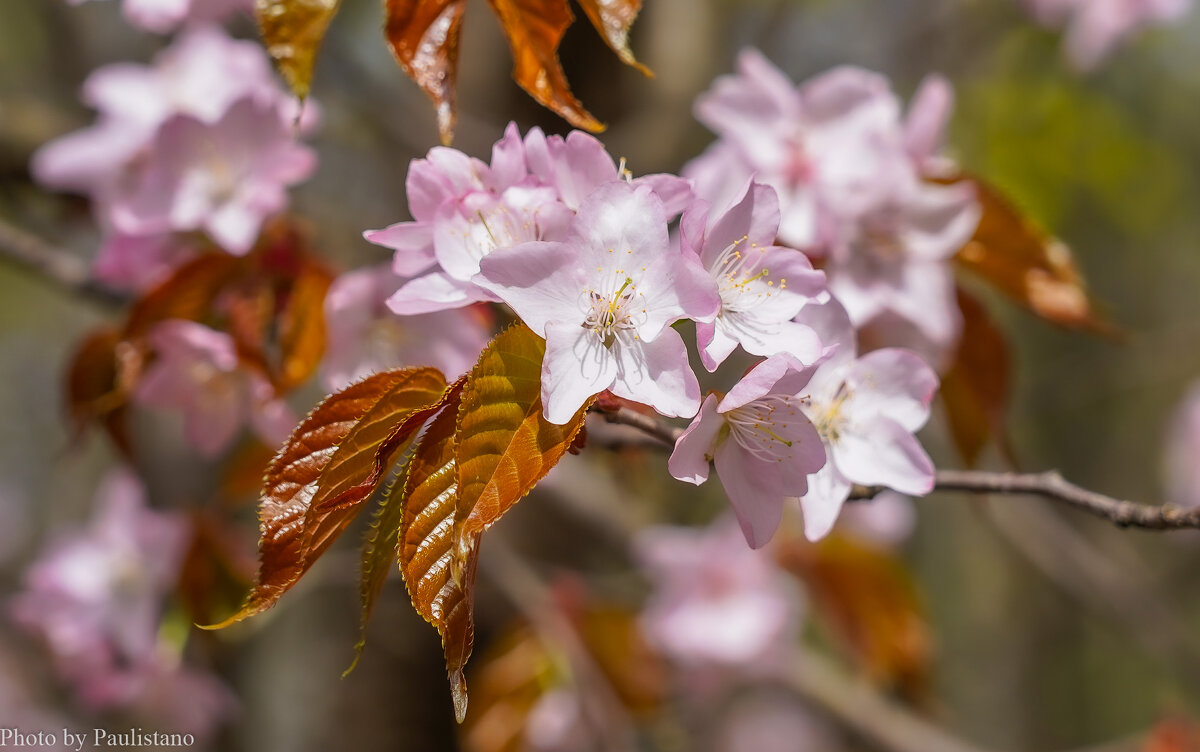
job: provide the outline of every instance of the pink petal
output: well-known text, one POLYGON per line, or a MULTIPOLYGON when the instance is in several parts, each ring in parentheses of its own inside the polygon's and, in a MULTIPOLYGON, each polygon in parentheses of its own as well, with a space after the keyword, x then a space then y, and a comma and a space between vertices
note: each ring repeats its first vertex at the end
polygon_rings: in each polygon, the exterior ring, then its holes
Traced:
POLYGON ((909 104, 904 124, 904 138, 907 151, 917 164, 922 164, 932 159, 940 148, 954 105, 954 93, 952 85, 945 77, 937 74, 930 74, 923 79, 909 104))
POLYGON ((566 242, 535 241, 490 254, 482 259, 480 274, 471 280, 482 288, 495 294, 514 309, 523 322, 540 335, 545 336, 548 322, 554 321, 582 323, 585 317, 580 301, 580 292, 587 287, 582 269, 575 260, 572 247, 566 242))
POLYGON ((910 432, 921 428, 929 418, 930 404, 939 384, 937 376, 929 366, 912 352, 886 347, 864 355, 848 368, 844 375, 853 399, 846 404, 855 416, 883 415, 893 420, 910 432))
POLYGON ((774 462, 765 462, 754 457, 734 441, 728 439, 718 444, 714 457, 717 472, 749 547, 757 549, 765 545, 775 533, 781 520, 784 500, 784 494, 778 468, 774 462))
POLYGON ((700 389, 695 375, 690 368, 686 347, 677 331, 668 328, 663 330, 660 336, 651 342, 640 340, 631 345, 620 341, 613 348, 617 370, 611 389, 614 394, 652 407, 661 414, 670 417, 692 417, 700 408, 700 389))
POLYGON ((431 224, 416 222, 401 222, 379 230, 368 230, 363 233, 364 238, 370 242, 396 250, 392 270, 399 276, 411 276, 426 270, 434 264, 433 238, 431 224))
POLYGON ((430 272, 413 279, 401 286, 387 301, 388 308, 398 315, 410 315, 431 313, 465 306, 478 301, 491 298, 474 283, 461 281, 441 272, 430 272))
POLYGON ((592 332, 581 327, 551 321, 546 327, 546 350, 542 367, 542 390, 543 414, 550 423, 566 424, 588 399, 612 385, 618 371, 617 360, 592 332))
POLYGON ((707 480, 718 434, 725 423, 716 410, 717 398, 710 394, 704 400, 699 413, 676 441, 674 448, 668 460, 668 472, 678 480, 699 485, 707 480))
POLYGON ((719 413, 726 413, 743 406, 752 401, 758 399, 774 392, 776 384, 789 374, 801 374, 803 379, 794 385, 798 389, 803 387, 813 369, 807 367, 790 355, 781 353, 771 356, 754 367, 725 395, 718 407, 719 413))
POLYGON ((809 541, 817 541, 824 537, 831 531, 850 492, 852 484, 838 470, 833 462, 828 462, 825 466, 808 477, 808 492, 799 499, 803 515, 805 535, 809 541))
POLYGON ((832 459, 841 473, 850 481, 867 486, 881 485, 909 495, 922 496, 934 488, 934 465, 914 436, 896 421, 884 416, 878 416, 869 421, 856 422, 852 431, 843 432, 832 446, 832 459))

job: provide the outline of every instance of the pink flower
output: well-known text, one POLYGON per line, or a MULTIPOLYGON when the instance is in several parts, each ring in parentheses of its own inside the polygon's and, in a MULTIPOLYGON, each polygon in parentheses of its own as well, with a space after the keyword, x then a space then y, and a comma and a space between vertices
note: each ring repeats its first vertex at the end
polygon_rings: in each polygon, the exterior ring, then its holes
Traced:
POLYGON ((206 734, 233 709, 233 697, 215 676, 181 665, 178 650, 159 638, 164 599, 175 587, 188 542, 188 524, 182 517, 146 509, 145 490, 133 473, 119 469, 108 476, 97 491, 97 511, 88 529, 71 534, 52 544, 25 574, 24 588, 9 605, 16 622, 45 641, 60 675, 68 682, 83 705, 92 710, 123 710, 181 733, 206 734))
POLYGON ((154 160, 142 166, 132 183, 113 197, 112 215, 118 230, 137 235, 204 229, 220 246, 232 253, 244 254, 253 247, 264 220, 287 204, 286 186, 307 178, 315 166, 314 152, 294 141, 291 131, 273 109, 248 98, 233 104, 221 119, 211 125, 188 115, 176 115, 162 126, 153 145, 154 160))
POLYGON ((1041 24, 1052 27, 1067 26, 1064 50, 1069 61, 1076 69, 1083 71, 1094 69, 1127 37, 1148 26, 1173 22, 1182 17, 1191 8, 1191 0, 1021 0, 1027 11, 1041 24))
POLYGON ((1166 455, 1166 474, 1167 497, 1170 503, 1188 507, 1200 507, 1200 382, 1191 388, 1178 408, 1169 428, 1166 455))
POLYGON ((142 376, 134 393, 135 401, 145 406, 178 411, 183 414, 185 438, 204 456, 214 456, 230 444, 242 426, 248 423, 267 444, 281 444, 298 421, 284 402, 277 398, 272 387, 262 375, 240 365, 232 337, 198 323, 182 320, 170 320, 157 325, 147 338, 157 357, 142 376))
POLYGON ((712 321, 720 303, 714 283, 695 259, 670 248, 664 204, 648 186, 633 186, 619 180, 596 189, 583 201, 562 242, 531 242, 484 257, 475 282, 505 301, 531 329, 547 339, 542 371, 542 399, 547 420, 564 424, 589 397, 609 388, 618 396, 650 405, 666 416, 690 416, 699 408, 700 392, 681 337, 668 325, 683 318, 712 321))
POLYGON ((714 464, 749 546, 760 549, 772 537, 781 520, 786 497, 802 497, 809 489, 808 477, 827 463, 821 438, 802 408, 807 400, 804 390, 813 371, 786 354, 777 354, 757 365, 720 401, 712 394, 706 398, 699 414, 677 441, 668 462, 669 471, 674 478, 698 485, 708 480, 710 461, 714 464))
POLYGON ((892 197, 853 220, 844 223, 827 265, 830 292, 845 306, 855 327, 862 327, 889 312, 909 322, 938 351, 949 351, 958 340, 962 320, 957 304, 953 271, 948 262, 972 236, 981 216, 973 185, 965 181, 949 185, 937 185, 919 180, 916 175, 896 186, 892 197))
POLYGON ((294 101, 280 88, 260 44, 235 40, 216 27, 200 26, 188 30, 156 57, 152 66, 121 62, 99 68, 87 78, 82 91, 83 101, 101 113, 97 124, 48 143, 33 156, 32 170, 37 180, 47 186, 89 194, 95 199, 103 199, 114 184, 120 183, 128 167, 153 141, 158 128, 174 115, 185 114, 207 123, 217 122, 235 102, 247 96, 276 109, 282 122, 291 124, 296 114, 294 101))
POLYGON ((641 626, 649 641, 684 669, 734 671, 752 674, 772 671, 795 638, 800 616, 798 593, 792 582, 774 566, 771 558, 746 548, 736 526, 726 516, 705 528, 655 527, 641 532, 636 540, 636 553, 654 590, 642 613, 641 626))
MULTIPOLYGON (((396 313, 407 315, 460 307, 478 301, 495 301, 496 297, 471 281, 480 268, 480 259, 494 251, 537 240, 562 241, 571 218, 589 192, 620 177, 617 166, 599 141, 583 132, 547 137, 536 127, 522 140, 515 124, 509 124, 502 139, 494 145, 490 165, 449 148, 435 147, 424 159, 411 162, 407 182, 408 200, 414 220, 364 234, 368 240, 397 250, 394 269, 400 276, 420 275, 403 286, 388 303, 396 313)), ((690 186, 682 179, 667 175, 650 175, 633 182, 647 184, 660 195, 671 217, 679 213, 691 199, 690 186)))
POLYGON ((696 255, 718 285, 721 307, 714 322, 697 324, 698 343, 704 366, 711 372, 740 344, 749 354, 766 356, 785 351, 807 365, 821 356, 822 344, 811 329, 792 321, 803 306, 825 291, 824 274, 814 270, 806 256, 798 251, 774 245, 779 223, 778 200, 773 188, 751 182, 740 200, 726 212, 708 222, 708 205, 700 200, 682 217, 681 232, 683 246, 696 255))
MULTIPOLYGON (((124 0, 122 11, 130 24, 147 31, 166 34, 185 21, 221 21, 239 11, 250 13, 253 9, 253 0, 124 0)), ((67 0, 73 5, 78 5, 88 0, 67 0)))
POLYGON ((807 307, 799 316, 826 340, 842 343, 838 351, 817 366, 807 386, 809 399, 802 407, 820 434, 829 462, 809 478, 808 491, 801 498, 806 537, 814 541, 829 533, 853 485, 882 486, 910 495, 923 495, 933 489, 934 465, 913 434, 928 421, 931 400, 939 384, 936 374, 914 353, 894 348, 880 349, 856 358, 850 321, 835 300, 821 306, 807 307))
POLYGON ((480 314, 470 308, 456 309, 404 318, 398 317, 387 308, 386 301, 401 282, 386 266, 356 270, 340 276, 329 289, 325 303, 328 342, 322 372, 325 386, 335 391, 369 374, 395 367, 429 365, 436 367, 452 380, 472 367, 488 341, 489 330, 480 314))
POLYGON ((128 235, 116 233, 106 236, 92 265, 92 273, 95 278, 113 287, 138 291, 145 290, 168 277, 171 272, 194 254, 196 250, 194 242, 172 233, 153 235, 128 235))
POLYGON ((759 52, 747 48, 738 57, 738 74, 721 77, 696 103, 696 116, 721 136, 706 153, 686 166, 683 174, 695 182, 697 194, 720 208, 729 205, 737 195, 733 193, 751 177, 776 189, 781 204, 780 240, 787 245, 806 249, 827 238, 826 213, 829 206, 844 216, 853 216, 878 202, 879 192, 910 168, 899 123, 899 104, 886 79, 868 71, 849 67, 834 68, 797 88, 759 52))

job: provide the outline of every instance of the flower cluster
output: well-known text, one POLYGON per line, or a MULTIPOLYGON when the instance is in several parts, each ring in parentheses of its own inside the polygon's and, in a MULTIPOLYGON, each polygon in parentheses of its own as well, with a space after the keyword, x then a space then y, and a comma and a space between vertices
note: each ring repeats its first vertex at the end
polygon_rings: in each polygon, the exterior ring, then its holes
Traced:
POLYGON ((1182 17, 1191 7, 1191 0, 1021 0, 1023 6, 1029 14, 1042 25, 1053 28, 1065 27, 1064 52, 1069 62, 1078 70, 1085 71, 1093 69, 1112 53, 1126 38, 1146 27, 1173 22, 1182 17))
POLYGON ((262 48, 253 42, 233 40, 216 26, 192 26, 156 57, 152 66, 121 62, 98 68, 84 82, 83 101, 100 112, 96 124, 48 143, 35 155, 32 166, 35 177, 46 186, 81 193, 91 198, 104 238, 95 266, 98 278, 117 286, 140 289, 158 279, 196 244, 187 234, 201 231, 227 252, 244 255, 255 244, 264 219, 282 209, 288 200, 284 188, 307 177, 316 166, 313 151, 295 141, 294 126, 298 104, 279 87, 262 48))
POLYGON ((175 587, 188 541, 188 524, 183 517, 146 509, 144 489, 132 474, 118 470, 101 485, 97 497, 98 510, 89 528, 54 542, 25 574, 24 588, 9 604, 14 621, 45 642, 59 674, 70 682, 82 706, 94 710, 122 710, 179 732, 203 736, 233 710, 230 692, 213 676, 181 664, 179 647, 162 637, 163 597, 175 587))
MULTIPOLYGON (((928 492, 934 467, 912 435, 926 420, 938 377, 916 354, 891 348, 856 357, 855 335, 834 279, 853 295, 858 278, 829 256, 830 284, 805 252, 784 245, 786 219, 796 206, 784 207, 778 191, 752 173, 738 178, 740 188, 724 206, 694 196, 689 183, 668 174, 635 178, 616 164, 599 142, 583 133, 551 138, 534 129, 523 138, 512 125, 494 148, 490 164, 448 148, 438 147, 411 165, 407 186, 414 220, 366 233, 368 239, 395 249, 394 273, 407 278, 387 303, 394 313, 424 315, 486 301, 502 302, 546 342, 541 390, 544 417, 563 424, 600 392, 649 406, 666 417, 696 417, 678 442, 668 464, 674 478, 703 483, 713 462, 751 547, 763 546, 778 528, 787 499, 801 499, 809 538, 828 533, 853 483, 884 485, 912 495, 928 492), (761 360, 724 395, 703 397, 684 336, 672 324, 694 321, 700 361, 714 373, 738 349, 761 360), (679 233, 670 233, 670 221, 681 214, 679 233)), ((944 284, 953 306, 948 268, 940 260, 967 239, 978 216, 968 187, 927 185, 919 179, 918 165, 931 161, 943 115, 910 116, 912 137, 876 154, 912 179, 878 200, 858 202, 857 225, 846 224, 838 235, 846 239, 864 223, 890 221, 885 242, 902 277, 914 280, 911 290, 897 279, 895 299, 924 294, 910 309, 925 314, 940 301, 929 299, 929 289, 944 284)), ((947 111, 948 92, 931 83, 920 112, 947 111)), ((867 253, 864 243, 847 241, 837 254, 867 253)))
POLYGON ((694 181, 698 195, 718 206, 730 205, 749 176, 775 189, 780 201, 779 240, 824 260, 830 291, 843 303, 856 326, 877 325, 919 348, 931 361, 941 361, 956 342, 961 327, 948 260, 972 236, 981 214, 970 182, 942 185, 925 179, 948 169, 948 162, 937 154, 954 98, 947 82, 933 75, 922 84, 905 116, 886 78, 859 68, 838 67, 796 87, 756 50, 744 50, 738 58, 738 73, 719 78, 696 102, 696 116, 720 136, 706 152, 685 166, 683 174, 694 181))
MULTIPOLYGON (((213 21, 222 21, 240 11, 247 12, 253 10, 253 0, 123 0, 122 11, 131 25, 154 33, 167 33, 183 23, 213 21)), ((73 5, 78 5, 89 0, 67 0, 73 5)))

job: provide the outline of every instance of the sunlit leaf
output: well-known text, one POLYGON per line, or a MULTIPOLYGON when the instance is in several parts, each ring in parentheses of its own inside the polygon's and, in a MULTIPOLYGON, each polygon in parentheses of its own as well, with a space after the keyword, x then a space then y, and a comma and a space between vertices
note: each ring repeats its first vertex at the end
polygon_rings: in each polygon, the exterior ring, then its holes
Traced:
POLYGON ((455 96, 459 36, 466 0, 386 0, 385 35, 391 51, 403 69, 426 93, 434 102, 439 131, 443 144, 449 144, 452 140, 456 117, 455 96))
POLYGON ((261 35, 268 52, 295 95, 302 100, 308 96, 316 56, 329 25, 340 6, 340 0, 256 0, 256 15, 261 35))
POLYGON ((555 112, 576 127, 596 132, 603 130, 604 126, 585 110, 572 94, 558 58, 558 48, 567 27, 574 21, 566 0, 487 0, 500 20, 510 44, 514 60, 513 79, 541 104, 555 112))
POLYGON ((1007 452, 1006 415, 1011 389, 1012 360, 1007 340, 1002 332, 992 323, 982 305, 974 298, 958 290, 958 304, 963 316, 964 324, 955 358, 950 368, 942 377, 939 393, 946 406, 952 437, 966 464, 973 465, 989 439, 997 440, 1002 450, 1007 452))
POLYGON ((923 699, 928 689, 931 649, 929 630, 913 581, 903 563, 891 553, 834 533, 815 545, 797 539, 783 543, 778 550, 780 564, 803 580, 816 613, 834 637, 875 681, 899 690, 914 699, 923 699))
POLYGON ((506 329, 491 342, 467 377, 460 395, 432 420, 410 463, 401 540, 401 568, 415 609, 441 633, 456 715, 460 723, 466 714, 467 698, 463 670, 473 648, 473 591, 481 534, 530 490, 568 450, 584 421, 586 405, 564 426, 551 425, 542 417, 540 378, 544 341, 522 324, 506 329))
POLYGON ((260 562, 256 583, 241 610, 216 627, 226 626, 271 607, 285 591, 293 585, 355 517, 372 488, 364 483, 371 476, 380 474, 377 454, 389 454, 396 448, 380 446, 395 438, 398 427, 407 426, 411 435, 420 425, 410 418, 441 398, 446 384, 435 368, 417 368, 380 372, 328 397, 300 424, 268 468, 259 509, 261 529, 260 562))
POLYGON ((456 715, 460 724, 465 716, 467 700, 463 669, 473 646, 473 619, 471 613, 475 572, 478 559, 477 538, 457 546, 454 531, 457 484, 454 442, 460 393, 456 393, 429 424, 410 461, 405 488, 403 516, 400 538, 400 566, 411 601, 419 614, 437 629, 442 639, 456 715))
POLYGON ((636 60, 630 48, 628 39, 629 31, 642 6, 642 0, 577 0, 589 19, 611 48, 615 51, 622 61, 648 76, 652 75, 651 71, 636 60))
POLYGON ((545 342, 524 325, 516 325, 499 334, 483 353, 464 386, 457 438, 458 498, 456 525, 465 535, 485 530, 527 493, 567 452, 584 423, 587 405, 583 406, 567 424, 561 426, 550 423, 542 416, 541 392, 541 366, 545 342))
POLYGON ((1064 327, 1110 333, 1114 329, 1097 314, 1069 248, 1037 227, 992 186, 972 177, 983 212, 974 237, 959 252, 956 259, 961 266, 983 277, 1000 290, 1042 318, 1064 327))

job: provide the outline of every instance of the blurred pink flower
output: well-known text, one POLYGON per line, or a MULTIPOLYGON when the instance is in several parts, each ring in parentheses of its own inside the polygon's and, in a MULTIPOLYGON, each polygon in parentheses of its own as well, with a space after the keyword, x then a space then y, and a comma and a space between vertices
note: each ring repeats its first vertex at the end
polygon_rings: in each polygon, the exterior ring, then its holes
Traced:
POLYGON ((1079 71, 1087 71, 1095 68, 1128 37, 1148 26, 1166 24, 1176 21, 1191 9, 1191 0, 1021 0, 1027 12, 1041 24, 1053 28, 1066 27, 1064 51, 1070 63, 1079 71))
POLYGON ((711 372, 740 344, 745 351, 762 357, 785 351, 807 365, 818 360, 823 346, 812 330, 792 321, 803 306, 825 292, 825 274, 815 270, 803 252, 774 245, 779 223, 779 202, 773 189, 760 183, 749 183, 742 198, 726 212, 710 219, 706 202, 698 201, 685 213, 681 225, 682 247, 695 254, 717 283, 722 305, 714 322, 697 324, 697 338, 703 364, 711 372))
POLYGON ((806 707, 795 697, 783 692, 764 690, 758 690, 735 700, 722 715, 716 733, 714 752, 797 752, 842 752, 846 749, 845 742, 830 723, 806 707))
POLYGON ((799 593, 793 582, 775 566, 772 558, 748 548, 734 521, 724 516, 706 528, 652 527, 637 535, 635 552, 653 589, 641 617, 641 626, 651 643, 684 669, 730 671, 748 674, 769 673, 779 667, 779 659, 786 654, 796 636, 800 615, 799 593))
MULTIPOLYGON (((254 0, 124 0, 122 10, 130 24, 147 31, 158 33, 166 33, 171 31, 182 23, 200 21, 222 21, 239 11, 251 13, 254 7, 254 0)), ((78 5, 89 0, 67 0, 71 5, 78 5)))
POLYGON ((669 473, 677 479, 698 485, 708 480, 710 461, 714 464, 749 547, 760 548, 770 540, 780 523, 786 498, 803 496, 809 489, 808 477, 827 464, 822 440, 804 411, 806 385, 814 371, 785 354, 776 354, 759 364, 738 382, 722 400, 708 394, 697 417, 677 440, 668 462, 669 473))
POLYGON ((891 184, 911 170, 900 125, 900 105, 885 78, 860 68, 838 67, 812 79, 797 88, 757 50, 745 49, 737 59, 738 73, 721 77, 695 102, 696 117, 718 134, 719 139, 702 155, 685 166, 683 174, 695 182, 697 195, 721 209, 730 205, 737 196, 736 191, 751 177, 776 189, 782 210, 778 236, 784 244, 805 249, 826 241, 833 230, 828 223, 830 209, 843 217, 854 217, 876 204, 891 184))
POLYGON ((829 459, 825 466, 809 478, 808 491, 801 498, 806 536, 813 541, 825 536, 833 526, 853 484, 883 486, 910 495, 925 495, 934 485, 934 465, 913 434, 928 421, 931 401, 939 385, 937 375, 915 353, 895 348, 880 349, 856 358, 852 328, 844 309, 835 300, 820 306, 811 306, 801 311, 799 319, 813 327, 824 340, 840 342, 839 349, 817 366, 807 386, 808 401, 802 407, 820 435, 829 459))
POLYGON ((184 320, 170 320, 159 324, 149 333, 148 340, 157 357, 143 374, 134 392, 134 400, 142 405, 178 411, 183 414, 185 438, 203 455, 215 456, 232 442, 240 428, 247 423, 268 444, 278 444, 285 440, 298 421, 288 406, 276 396, 266 377, 240 364, 232 337, 198 323, 184 320))
POLYGON ((98 488, 95 515, 87 529, 64 536, 50 546, 25 574, 24 587, 9 604, 14 621, 46 642, 58 671, 85 707, 94 710, 119 710, 136 713, 179 732, 204 734, 232 710, 232 696, 215 677, 180 665, 178 651, 160 640, 160 625, 166 597, 175 587, 188 541, 188 522, 181 517, 148 509, 142 484, 131 472, 123 469, 112 472, 98 488))
POLYGON ((1166 475, 1167 499, 1171 503, 1187 507, 1200 507, 1200 382, 1192 386, 1177 409, 1169 428, 1166 451, 1166 475))
POLYGON ((279 87, 262 46, 254 42, 235 40, 216 27, 200 26, 188 30, 154 58, 154 64, 114 63, 91 72, 82 89, 82 100, 99 111, 98 123, 45 144, 33 157, 32 170, 38 181, 47 186, 83 193, 101 201, 113 186, 122 182, 126 171, 144 149, 150 148, 159 127, 174 115, 188 115, 206 123, 216 123, 236 101, 248 97, 277 110, 281 121, 290 125, 296 114, 294 101, 279 87))
POLYGON ((867 502, 850 504, 843 507, 838 521, 839 529, 868 542, 889 548, 900 546, 912 533, 916 524, 916 511, 912 499, 899 493, 884 490, 867 502))
POLYGON ((197 249, 194 242, 173 233, 166 233, 154 235, 128 235, 114 232, 105 238, 92 265, 92 274, 98 280, 118 289, 145 290, 168 277, 171 271, 193 256, 197 249))
POLYGON ((286 187, 307 177, 315 167, 315 154, 295 141, 291 129, 271 106, 246 98, 235 102, 215 123, 207 123, 190 115, 176 115, 164 123, 156 135, 149 157, 111 199, 112 218, 118 230, 135 236, 204 229, 223 249, 240 256, 252 249, 265 219, 287 205, 286 187))
MULTIPOLYGON (((401 276, 420 275, 405 284, 388 302, 398 314, 417 314, 464 306, 477 301, 496 301, 496 297, 472 281, 484 256, 531 240, 562 241, 571 218, 591 191, 620 177, 618 167, 599 141, 583 132, 547 137, 537 128, 531 129, 523 141, 515 124, 509 124, 501 140, 494 145, 490 164, 445 147, 434 147, 425 158, 411 162, 406 184, 410 211, 415 219, 364 233, 367 240, 395 250, 394 271, 401 276)), ((670 175, 650 175, 633 181, 650 186, 665 204, 669 216, 678 215, 692 198, 688 182, 670 175)))
POLYGON ((590 192, 561 242, 531 242, 484 257, 476 282, 508 304, 532 330, 547 340, 542 370, 542 397, 546 419, 563 424, 593 395, 610 388, 615 395, 650 405, 666 416, 689 417, 700 407, 700 391, 682 339, 669 324, 684 318, 712 321, 720 304, 715 284, 694 257, 670 248, 664 205, 651 188, 615 181, 590 192))
POLYGON ((325 300, 327 343, 322 369, 323 382, 331 390, 337 390, 372 373, 396 367, 430 365, 436 367, 452 380, 472 367, 489 340, 489 329, 480 314, 468 307, 402 318, 391 312, 385 303, 402 281, 386 266, 356 270, 342 275, 331 285, 325 300))

